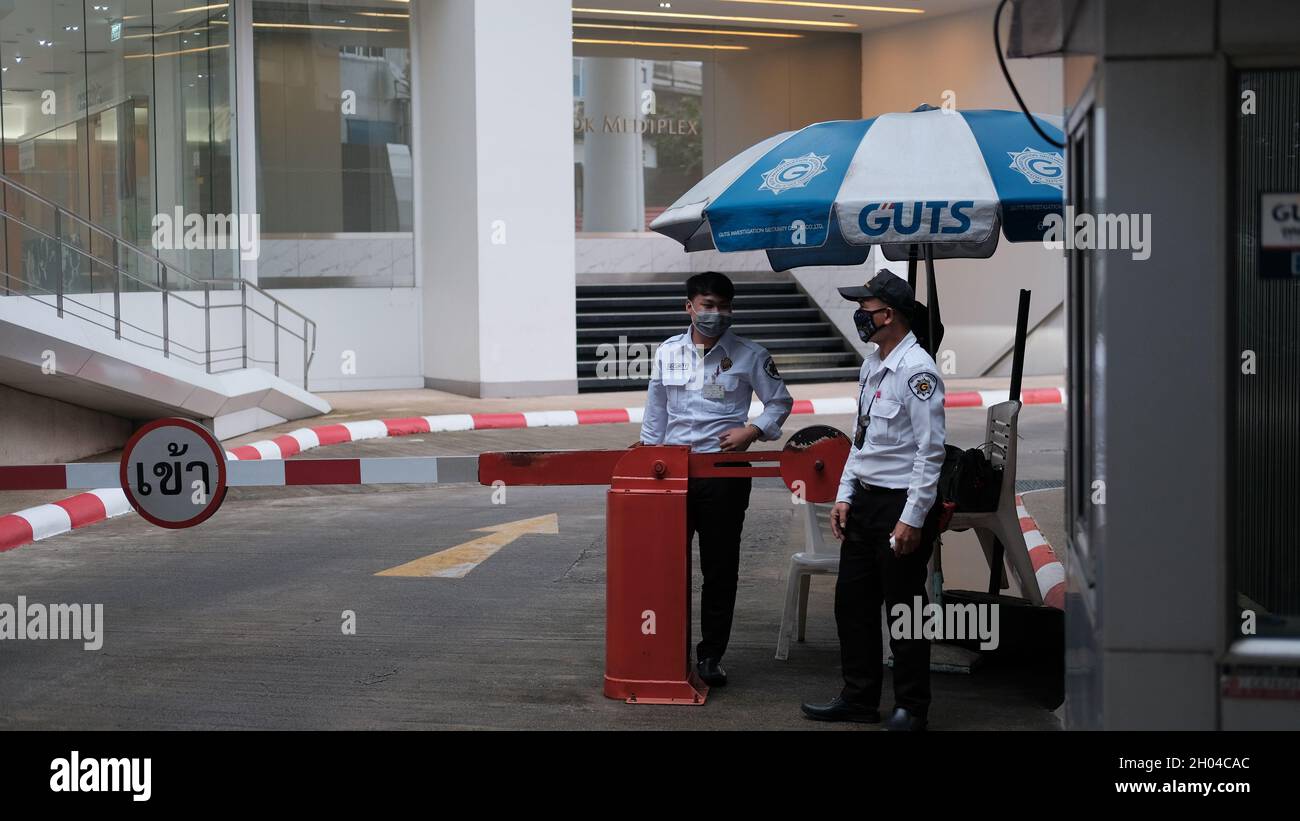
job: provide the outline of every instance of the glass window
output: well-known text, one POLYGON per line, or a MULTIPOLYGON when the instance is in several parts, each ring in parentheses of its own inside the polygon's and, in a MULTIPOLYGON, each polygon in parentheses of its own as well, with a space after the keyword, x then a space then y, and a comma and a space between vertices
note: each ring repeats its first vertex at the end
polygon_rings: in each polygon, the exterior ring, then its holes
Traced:
MULTIPOLYGON (((150 250, 195 278, 232 277, 238 272, 237 250, 175 249, 155 246, 153 224, 156 214, 229 214, 232 210, 235 173, 230 137, 229 30, 227 4, 197 4, 187 0, 100 0, 72 1, 20 0, 0 5, 0 126, 3 132, 2 173, 76 216, 133 245, 150 250)), ((54 211, 33 198, 8 196, 5 207, 30 227, 8 220, 4 232, 8 290, 52 292, 61 273, 65 293, 111 291, 111 240, 70 218, 55 224, 54 211), (69 243, 60 253, 55 235, 69 243)), ((118 264, 131 276, 157 283, 157 270, 144 257, 122 252, 118 264)), ((127 278, 119 284, 125 291, 141 286, 127 278)))
POLYGON ((1300 637, 1300 508, 1294 502, 1300 474, 1300 346, 1295 341, 1300 318, 1300 253, 1290 246, 1281 227, 1295 224, 1288 204, 1300 195, 1300 165, 1295 154, 1296 123, 1300 121, 1300 69, 1241 71, 1229 110, 1240 112, 1241 97, 1247 90, 1270 102, 1268 114, 1237 114, 1234 172, 1235 221, 1226 231, 1234 256, 1230 303, 1236 339, 1230 359, 1233 392, 1229 405, 1235 418, 1228 449, 1234 467, 1228 485, 1232 540, 1229 557, 1234 585, 1230 599, 1231 636, 1300 637))
MULTIPOLYGON (((1099 322, 1102 288, 1098 270, 1094 263, 1094 251, 1076 248, 1069 251, 1069 290, 1068 294, 1070 347, 1069 375, 1067 500, 1070 544, 1079 561, 1078 566, 1090 587, 1096 583, 1098 537, 1104 528, 1105 504, 1093 504, 1104 500, 1105 484, 1103 397, 1105 356, 1105 337, 1099 322)), ((1093 158, 1093 114, 1090 107, 1071 133, 1067 155, 1070 160, 1069 203, 1077 213, 1094 213, 1095 204, 1095 170, 1093 158)))
POLYGON ((273 287, 414 285, 413 203, 409 5, 403 3, 296 0, 253 0, 254 68, 256 78, 258 174, 262 245, 258 268, 260 284, 273 287))
MULTIPOLYGON (((231 128, 231 77, 233 64, 229 4, 179 0, 153 0, 139 5, 153 8, 152 31, 146 15, 124 21, 122 37, 123 49, 151 48, 152 60, 123 59, 139 77, 151 69, 158 98, 152 122, 157 138, 157 213, 167 214, 230 215, 237 211, 237 203, 231 128), (137 72, 133 63, 142 63, 137 72)), ((219 251, 178 248, 158 254, 196 277, 228 278, 240 275, 238 250, 219 251)), ((105 44, 112 38, 111 26, 101 28, 105 44)))
POLYGON ((587 233, 644 232, 655 218, 713 168, 749 146, 776 133, 825 120, 860 116, 860 39, 856 35, 649 23, 578 17, 574 22, 574 126, 577 229, 587 233), (797 91, 806 78, 816 78, 816 94, 797 91))
POLYGON ((643 60, 629 57, 587 57, 575 59, 575 169, 579 230, 591 232, 642 231, 668 205, 702 178, 703 160, 703 132, 701 126, 701 101, 703 90, 703 64, 698 61, 643 60))

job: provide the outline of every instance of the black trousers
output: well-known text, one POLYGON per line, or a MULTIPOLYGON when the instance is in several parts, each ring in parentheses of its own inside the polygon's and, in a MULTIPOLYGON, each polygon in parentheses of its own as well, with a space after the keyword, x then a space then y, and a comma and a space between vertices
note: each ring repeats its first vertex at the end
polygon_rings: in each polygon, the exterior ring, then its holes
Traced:
POLYGON ((701 598, 701 639, 696 648, 696 660, 707 658, 720 659, 726 651, 733 619, 738 579, 740 540, 752 485, 751 478, 694 478, 688 480, 687 513, 687 549, 698 532, 700 562, 703 579, 701 598))
MULTIPOLYGON (((859 485, 854 494, 841 550, 835 600, 835 612, 840 642, 844 683, 841 698, 875 709, 879 707, 883 676, 881 606, 889 613, 897 602, 913 608, 916 595, 927 603, 925 584, 928 563, 938 531, 939 504, 934 505, 922 529, 920 544, 913 553, 897 558, 889 546, 889 538, 906 504, 907 490, 869 490, 859 485)), ((925 638, 891 639, 890 645, 894 655, 894 704, 924 718, 931 701, 929 674, 930 644, 925 638)))

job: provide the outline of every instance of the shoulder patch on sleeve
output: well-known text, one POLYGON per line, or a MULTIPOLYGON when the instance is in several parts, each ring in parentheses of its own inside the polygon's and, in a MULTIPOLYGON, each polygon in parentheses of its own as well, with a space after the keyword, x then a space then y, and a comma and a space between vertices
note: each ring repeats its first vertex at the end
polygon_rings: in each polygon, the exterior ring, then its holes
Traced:
POLYGON ((908 383, 909 388, 916 397, 924 401, 929 400, 934 393, 937 385, 937 378, 934 374, 923 371, 916 374, 909 378, 908 383))
POLYGON ((782 379, 773 358, 769 355, 766 359, 764 366, 764 370, 768 376, 774 379, 782 379))

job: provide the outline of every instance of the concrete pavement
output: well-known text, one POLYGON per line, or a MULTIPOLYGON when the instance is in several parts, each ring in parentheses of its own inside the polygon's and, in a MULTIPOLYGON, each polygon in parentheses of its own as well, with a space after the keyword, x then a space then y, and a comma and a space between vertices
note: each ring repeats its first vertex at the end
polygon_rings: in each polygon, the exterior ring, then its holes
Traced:
MULTIPOLYGON (((839 675, 830 579, 813 580, 807 644, 795 644, 787 663, 773 660, 789 554, 800 546, 799 520, 784 488, 760 482, 747 521, 736 623, 726 665, 734 680, 700 708, 631 706, 603 699, 604 491, 600 488, 510 488, 505 506, 491 504, 491 490, 476 486, 233 490, 219 514, 199 529, 161 531, 132 516, 0 555, 7 599, 23 594, 31 601, 104 603, 104 649, 88 653, 76 642, 7 641, 0 648, 0 728, 787 728, 826 731, 870 730, 812 724, 799 717, 799 700, 833 695, 839 675), (461 579, 377 577, 379 571, 481 536, 479 528, 555 513, 560 533, 523 536, 461 579), (344 635, 339 626, 346 610, 356 613, 357 635, 344 635)), ((935 676, 935 728, 1046 729, 1058 726, 1016 669, 990 665, 973 675, 935 676)), ((341 445, 299 457, 470 454, 487 450, 625 446, 636 438, 636 425, 607 425, 582 428, 470 431, 341 445)), ((1062 477, 1063 409, 1031 406, 1023 411, 1020 477, 1051 483, 1062 477)), ((962 548, 952 533, 944 550, 948 585, 981 589, 988 575, 976 550, 962 548)), ((949 413, 950 440, 967 447, 980 443, 984 411, 956 409, 949 413)), ((848 418, 807 416, 799 422, 848 426, 848 418)))

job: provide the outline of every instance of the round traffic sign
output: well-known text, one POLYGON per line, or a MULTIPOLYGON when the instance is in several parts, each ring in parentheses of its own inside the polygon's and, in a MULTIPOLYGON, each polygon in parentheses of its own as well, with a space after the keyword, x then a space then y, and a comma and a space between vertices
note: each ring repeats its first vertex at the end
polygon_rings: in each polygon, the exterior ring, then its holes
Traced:
POLYGON ((167 418, 148 423, 134 434, 125 446, 120 464, 120 481, 125 494, 132 507, 149 522, 162 527, 176 529, 192 527, 209 518, 220 507, 226 492, 226 469, 224 449, 210 432, 193 421, 177 418, 167 418))

